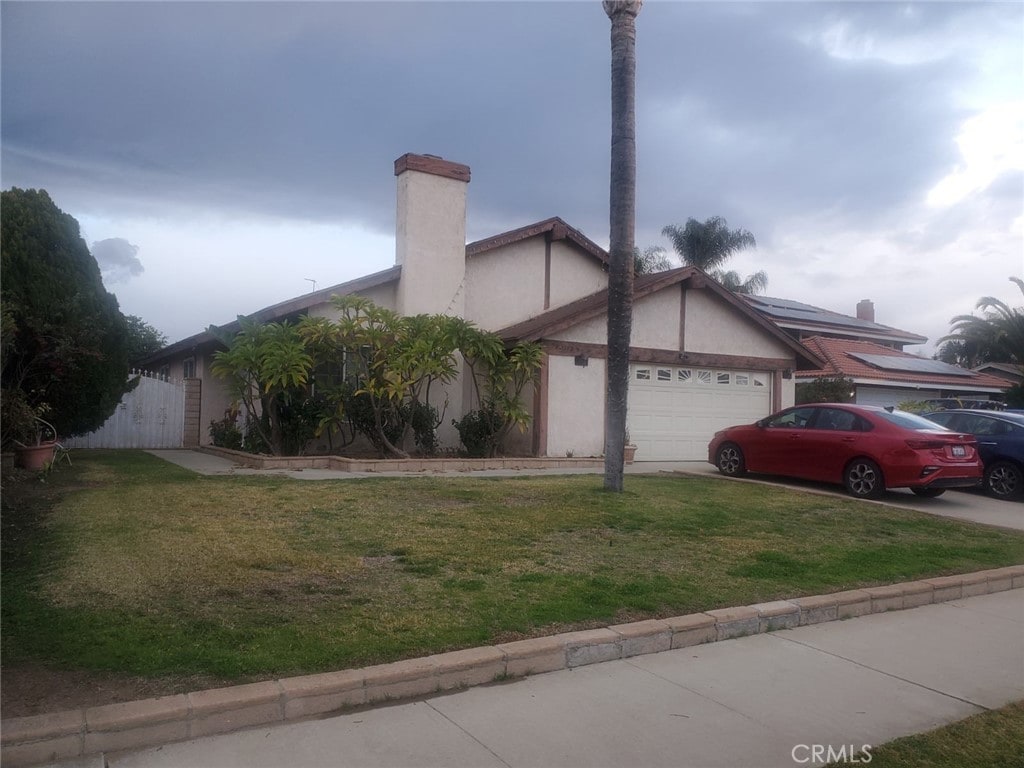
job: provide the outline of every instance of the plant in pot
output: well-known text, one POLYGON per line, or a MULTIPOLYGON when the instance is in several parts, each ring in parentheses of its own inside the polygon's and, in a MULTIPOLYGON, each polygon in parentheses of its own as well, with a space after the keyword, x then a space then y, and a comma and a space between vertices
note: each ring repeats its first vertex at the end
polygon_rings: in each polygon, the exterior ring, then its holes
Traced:
POLYGON ((634 462, 637 449, 636 445, 632 443, 628 428, 625 432, 624 459, 626 464, 631 464, 634 462))
POLYGON ((3 397, 4 442, 10 444, 14 448, 16 466, 35 471, 44 469, 53 459, 57 443, 56 428, 42 417, 49 409, 48 404, 42 403, 34 407, 30 406, 22 392, 4 390, 3 397))

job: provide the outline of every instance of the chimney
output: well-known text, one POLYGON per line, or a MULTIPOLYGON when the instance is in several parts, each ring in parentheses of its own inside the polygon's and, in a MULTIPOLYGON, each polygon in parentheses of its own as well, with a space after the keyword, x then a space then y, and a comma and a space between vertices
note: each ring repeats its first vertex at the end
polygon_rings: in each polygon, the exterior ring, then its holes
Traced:
POLYGON ((868 299, 864 299, 857 304, 856 311, 856 316, 858 319, 870 322, 875 322, 874 306, 872 301, 868 299))
POLYGON ((394 164, 397 181, 396 236, 396 264, 403 267, 397 291, 396 310, 402 315, 433 314, 463 315, 465 304, 463 283, 465 275, 466 200, 471 168, 431 155, 410 154, 399 157, 394 164))

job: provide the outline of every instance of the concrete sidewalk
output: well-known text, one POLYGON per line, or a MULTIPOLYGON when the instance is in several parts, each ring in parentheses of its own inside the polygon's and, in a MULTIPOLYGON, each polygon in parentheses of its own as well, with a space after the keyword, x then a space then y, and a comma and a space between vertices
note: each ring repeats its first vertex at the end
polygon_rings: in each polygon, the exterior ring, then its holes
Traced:
MULTIPOLYGON (((559 671, 380 708, 359 710, 325 719, 260 728, 105 757, 110 768, 273 766, 672 766, 676 768, 819 765, 826 761, 813 759, 815 744, 835 755, 877 746, 896 737, 924 731, 1024 698, 1024 588, 937 604, 779 631, 559 671)), ((101 757, 78 765, 103 765, 101 757)))

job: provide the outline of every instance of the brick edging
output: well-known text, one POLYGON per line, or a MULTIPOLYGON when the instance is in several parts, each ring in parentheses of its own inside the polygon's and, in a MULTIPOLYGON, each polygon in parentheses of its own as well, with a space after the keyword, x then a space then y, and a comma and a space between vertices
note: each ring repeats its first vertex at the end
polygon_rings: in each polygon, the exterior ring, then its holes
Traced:
POLYGON ((583 468, 602 467, 604 459, 599 457, 562 458, 554 457, 503 457, 487 459, 477 459, 453 457, 436 458, 382 459, 359 459, 333 455, 323 456, 278 457, 255 454, 207 445, 201 445, 192 450, 228 459, 248 468, 266 470, 327 469, 350 472, 395 472, 424 473, 454 471, 467 472, 483 470, 521 470, 583 468))
POLYGON ((1024 564, 971 573, 716 610, 665 619, 636 622, 445 653, 364 668, 304 676, 5 720, 0 725, 1 764, 13 768, 116 751, 142 748, 248 728, 305 719, 353 707, 424 696, 448 690, 749 635, 942 602, 1024 587, 1024 564))

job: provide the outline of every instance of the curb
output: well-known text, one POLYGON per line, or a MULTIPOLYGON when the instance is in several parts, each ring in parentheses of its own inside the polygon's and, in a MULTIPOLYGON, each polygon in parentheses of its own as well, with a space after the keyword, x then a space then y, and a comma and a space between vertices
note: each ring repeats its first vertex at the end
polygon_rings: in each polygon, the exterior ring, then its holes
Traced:
POLYGON ((1024 587, 1023 564, 991 570, 722 609, 659 620, 651 620, 475 648, 369 667, 264 682, 6 720, 0 723, 0 762, 13 768, 155 746, 248 728, 313 718, 348 708, 412 698, 514 678, 766 632, 915 607, 1024 587))

